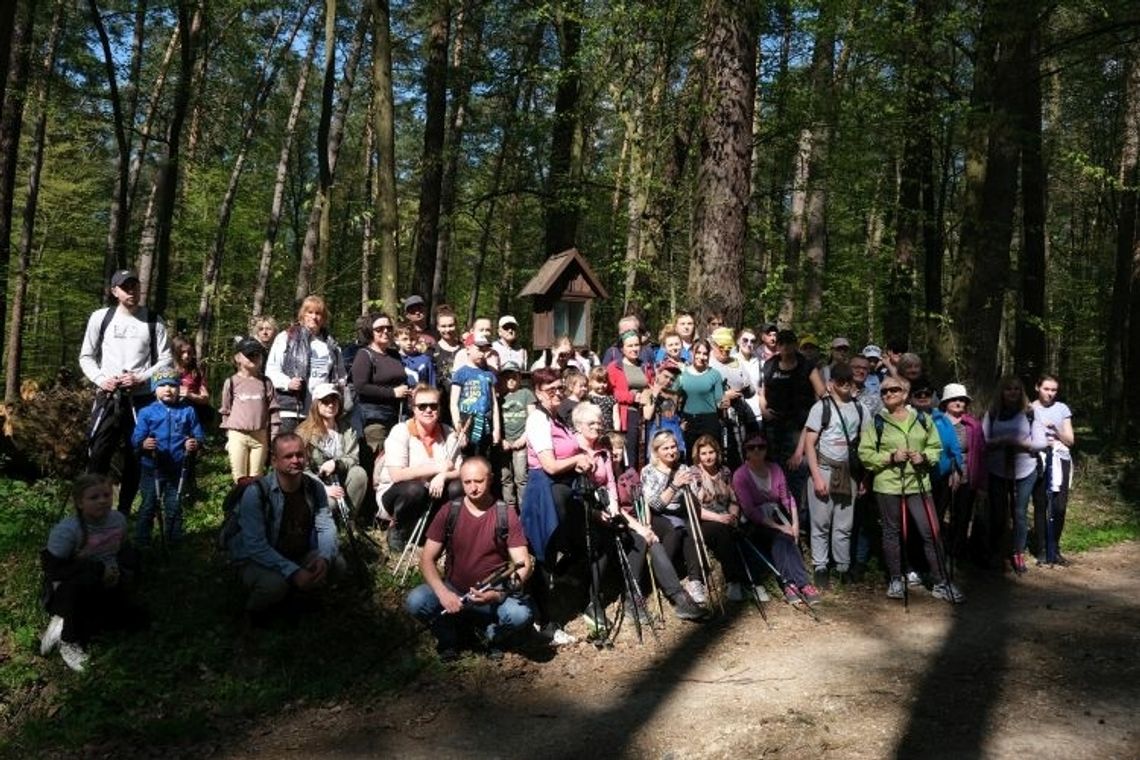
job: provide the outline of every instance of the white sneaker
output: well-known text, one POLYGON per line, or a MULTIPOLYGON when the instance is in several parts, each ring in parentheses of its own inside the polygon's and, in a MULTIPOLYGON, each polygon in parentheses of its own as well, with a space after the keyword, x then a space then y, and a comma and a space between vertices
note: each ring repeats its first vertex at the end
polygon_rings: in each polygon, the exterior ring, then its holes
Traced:
POLYGON ((763 585, 758 584, 753 587, 756 595, 760 602, 765 603, 770 602, 771 598, 766 589, 763 585))
POLYGON ((41 638, 40 654, 45 657, 52 652, 60 643, 64 620, 61 616, 52 616, 41 638))
POLYGON ((89 656, 80 644, 63 641, 60 644, 60 650, 61 656, 66 665, 72 670, 80 673, 84 672, 89 656))
POLYGON ((912 570, 907 573, 906 578, 906 582, 909 587, 918 587, 923 585, 922 580, 918 573, 912 570))
POLYGON ((705 605, 708 601, 708 594, 704 583, 698 580, 691 579, 685 584, 690 596, 695 603, 699 605, 705 605))
POLYGON ((738 582, 731 582, 727 584, 727 599, 732 602, 742 602, 746 600, 746 596, 742 584, 738 582))

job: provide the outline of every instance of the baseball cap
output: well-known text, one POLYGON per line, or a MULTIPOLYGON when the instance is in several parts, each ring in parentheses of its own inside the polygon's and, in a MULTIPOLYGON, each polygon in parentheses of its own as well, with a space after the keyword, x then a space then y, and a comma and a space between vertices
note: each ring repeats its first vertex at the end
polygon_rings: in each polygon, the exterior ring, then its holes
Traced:
POLYGON ((778 330, 777 337, 777 344, 784 344, 797 343, 798 341, 797 335, 794 330, 788 329, 778 330))
POLYGON ((515 372, 521 372, 521 367, 516 363, 512 361, 507 362, 503 363, 500 369, 500 373, 515 372))
POLYGON ((912 395, 917 393, 926 392, 933 394, 934 392, 934 386, 926 376, 920 376, 911 383, 910 392, 912 395))
POLYGON ((425 301, 420 295, 411 295, 404 300, 403 305, 405 312, 416 306, 425 306, 425 301))
POLYGON ((511 325, 518 327, 518 322, 513 316, 509 315, 505 315, 500 317, 498 321, 498 326, 501 328, 511 325))
POLYGON ((131 280, 138 282, 139 278, 135 271, 127 269, 115 271, 111 277, 110 283, 112 287, 120 287, 131 280))
POLYGON ((681 370, 680 364, 671 359, 665 359, 656 365, 656 371, 659 373, 663 371, 669 371, 680 374, 681 370))
POLYGON ((165 367, 154 372, 151 377, 150 383, 152 391, 163 385, 175 386, 176 387, 180 385, 180 375, 176 370, 170 367, 165 367))
POLYGON ((765 334, 778 331, 778 325, 773 322, 769 322, 764 324, 761 330, 761 334, 765 334))
POLYGON ((878 345, 870 344, 863 348, 862 355, 867 358, 882 359, 882 350, 878 345))
POLYGON ((235 346, 235 351, 251 359, 255 356, 264 354, 264 348, 261 343, 254 338, 246 336, 240 339, 235 346))
POLYGON ((339 399, 341 395, 339 388, 335 385, 331 383, 321 383, 316 386, 313 391, 312 396, 314 400, 321 400, 335 394, 339 399))
POLYGON ((850 344, 849 340, 845 337, 840 336, 833 339, 831 343, 831 349, 842 348, 850 348, 850 344))
POLYGON ((799 341, 801 346, 819 346, 819 342, 815 335, 810 333, 804 335, 799 341))
POLYGON ((731 348, 734 344, 734 332, 732 328, 724 327, 720 327, 713 331, 711 335, 711 341, 722 348, 731 348))
POLYGON ((838 381, 853 381, 853 373, 849 364, 845 363, 838 363, 831 367, 830 378, 833 382, 838 381))

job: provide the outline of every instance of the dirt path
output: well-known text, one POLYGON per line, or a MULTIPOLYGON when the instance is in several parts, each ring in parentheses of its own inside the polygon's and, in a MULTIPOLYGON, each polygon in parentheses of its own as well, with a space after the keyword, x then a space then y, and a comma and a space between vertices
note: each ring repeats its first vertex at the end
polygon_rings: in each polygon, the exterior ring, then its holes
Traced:
POLYGON ((768 604, 769 630, 753 608, 741 608, 734 617, 700 627, 670 622, 658 645, 637 646, 631 632, 612 650, 599 652, 583 643, 561 652, 549 663, 534 663, 512 654, 502 663, 481 662, 426 676, 396 697, 371 705, 340 704, 298 708, 228 748, 229 757, 579 757, 758 758, 1007 757, 1140 758, 1140 545, 1134 542, 1079 556, 1070 569, 1034 569, 1024 578, 979 574, 962 582, 970 601, 956 609, 921 592, 912 595, 909 613, 871 586, 825 595, 820 624, 781 603, 768 604))

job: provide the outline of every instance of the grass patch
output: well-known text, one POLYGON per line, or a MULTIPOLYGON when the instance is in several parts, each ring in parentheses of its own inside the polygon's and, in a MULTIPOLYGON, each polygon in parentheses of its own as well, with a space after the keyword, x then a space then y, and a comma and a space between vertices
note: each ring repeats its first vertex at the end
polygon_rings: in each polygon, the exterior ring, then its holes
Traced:
POLYGON ((1073 552, 1084 551, 1140 538, 1140 457, 1140 452, 1134 448, 1121 448, 1080 455, 1077 460, 1077 469, 1067 511, 1065 531, 1062 539, 1064 550, 1073 552))
POLYGON ((165 556, 156 550, 147 557, 140 598, 151 614, 151 629, 134 635, 117 634, 95 641, 87 674, 69 672, 56 653, 45 659, 38 655, 39 637, 47 620, 40 604, 39 553, 53 524, 68 510, 60 483, 0 480, 0 654, 0 754, 13 756, 134 746, 188 748, 240 735, 249 721, 300 704, 364 699, 397 689, 415 678, 428 660, 419 629, 401 610, 401 592, 386 573, 377 574, 377 589, 364 595, 348 581, 324 596, 315 609, 240 640, 241 593, 235 577, 215 548, 221 500, 229 485, 228 468, 222 453, 204 456, 198 479, 204 496, 186 512, 186 543, 165 556))

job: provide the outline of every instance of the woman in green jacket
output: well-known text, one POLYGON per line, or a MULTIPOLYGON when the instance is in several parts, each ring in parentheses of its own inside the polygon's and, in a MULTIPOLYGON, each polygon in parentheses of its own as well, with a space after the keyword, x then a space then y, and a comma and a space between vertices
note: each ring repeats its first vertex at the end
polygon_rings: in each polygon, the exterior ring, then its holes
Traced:
POLYGON ((900 533, 904 508, 910 515, 908 526, 918 530, 923 540, 925 554, 934 578, 933 597, 955 603, 964 601, 963 595, 945 576, 922 494, 930 494, 929 470, 937 466, 941 451, 941 441, 930 417, 922 417, 905 405, 909 389, 907 381, 889 375, 880 386, 883 408, 870 424, 863 427, 859 448, 860 459, 874 476, 873 489, 882 517, 883 554, 891 577, 886 595, 890 598, 903 598, 905 581, 901 569, 900 533))

